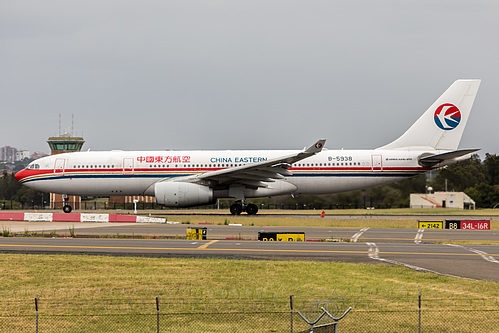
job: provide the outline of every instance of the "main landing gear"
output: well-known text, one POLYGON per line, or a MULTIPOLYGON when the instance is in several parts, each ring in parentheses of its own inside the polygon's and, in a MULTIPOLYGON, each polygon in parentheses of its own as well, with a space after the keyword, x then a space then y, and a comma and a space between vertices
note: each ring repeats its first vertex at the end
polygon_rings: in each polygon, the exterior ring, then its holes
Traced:
POLYGON ((243 212, 245 212, 249 215, 253 215, 257 214, 258 210, 258 206, 255 204, 245 204, 240 202, 236 202, 230 206, 230 211, 232 215, 239 215, 243 212))

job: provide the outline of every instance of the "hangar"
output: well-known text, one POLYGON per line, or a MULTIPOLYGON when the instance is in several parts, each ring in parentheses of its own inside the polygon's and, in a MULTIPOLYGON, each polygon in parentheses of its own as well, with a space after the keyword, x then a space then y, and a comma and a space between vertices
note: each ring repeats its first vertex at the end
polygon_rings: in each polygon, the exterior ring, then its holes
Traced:
POLYGON ((443 208, 466 209, 475 209, 475 203, 468 195, 463 192, 436 192, 432 193, 426 193, 410 194, 410 208, 443 208))

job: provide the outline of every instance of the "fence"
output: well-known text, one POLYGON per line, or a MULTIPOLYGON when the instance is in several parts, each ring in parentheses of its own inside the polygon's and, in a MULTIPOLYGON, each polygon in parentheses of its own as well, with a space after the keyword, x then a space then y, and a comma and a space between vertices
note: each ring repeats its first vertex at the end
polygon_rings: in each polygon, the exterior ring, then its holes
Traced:
MULTIPOLYGON (((338 323, 338 332, 432 332, 499 332, 499 290, 446 290, 416 287, 412 289, 374 289, 370 290, 318 292, 311 293, 305 290, 295 290, 292 298, 286 290, 274 292, 266 290, 225 290, 197 289, 179 290, 165 289, 154 291, 149 289, 119 290, 90 289, 80 290, 67 289, 30 291, 13 291, 0 293, 0 332, 207 332, 309 332, 310 326, 300 317, 299 312, 313 319, 320 314, 317 307, 309 304, 321 305, 337 316, 350 307, 354 308, 338 323), (423 291, 420 303, 418 293, 423 291), (334 295, 342 294, 341 299, 334 295)), ((334 332, 333 326, 316 327, 313 332, 334 332)))

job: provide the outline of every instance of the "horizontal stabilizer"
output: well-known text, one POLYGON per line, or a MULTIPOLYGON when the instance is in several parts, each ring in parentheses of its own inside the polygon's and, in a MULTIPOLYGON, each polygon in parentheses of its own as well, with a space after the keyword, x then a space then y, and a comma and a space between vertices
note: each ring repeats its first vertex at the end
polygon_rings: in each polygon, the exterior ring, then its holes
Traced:
POLYGON ((426 167, 431 167, 436 165, 445 161, 451 160, 470 154, 480 150, 481 149, 466 149, 462 150, 457 150, 440 154, 432 155, 428 156, 420 157, 418 161, 421 166, 426 167))

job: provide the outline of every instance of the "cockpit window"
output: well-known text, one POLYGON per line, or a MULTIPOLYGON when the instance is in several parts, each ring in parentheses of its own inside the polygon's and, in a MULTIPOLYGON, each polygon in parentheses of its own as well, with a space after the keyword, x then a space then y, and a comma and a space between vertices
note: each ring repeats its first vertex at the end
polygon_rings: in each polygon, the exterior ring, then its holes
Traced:
POLYGON ((40 165, 35 163, 31 164, 26 168, 31 170, 40 169, 40 165))

